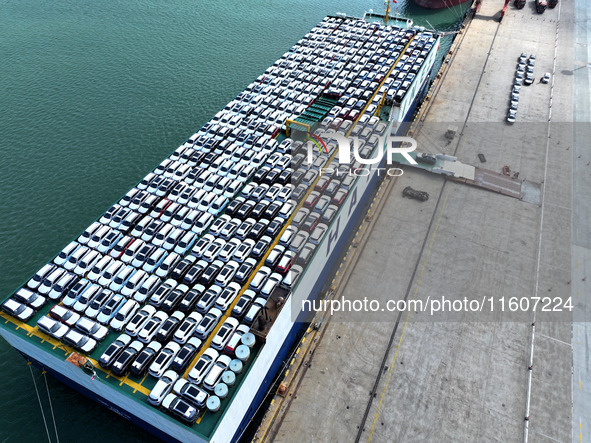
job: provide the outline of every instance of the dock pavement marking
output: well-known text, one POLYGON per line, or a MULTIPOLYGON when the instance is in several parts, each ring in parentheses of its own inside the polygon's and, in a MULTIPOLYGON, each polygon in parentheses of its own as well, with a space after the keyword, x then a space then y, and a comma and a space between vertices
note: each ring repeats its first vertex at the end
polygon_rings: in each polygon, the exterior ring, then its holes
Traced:
MULTIPOLYGON (((392 360, 390 366, 383 390, 377 408, 367 441, 369 443, 372 438, 380 411, 391 376, 404 335, 406 327, 407 326, 411 311, 408 311, 406 317, 399 342, 392 360)), ((434 229, 433 235, 429 244, 423 265, 420 273, 418 277, 413 297, 413 299, 416 299, 422 277, 426 268, 438 230, 440 222, 444 213, 445 208, 449 193, 449 191, 446 195, 434 229)))

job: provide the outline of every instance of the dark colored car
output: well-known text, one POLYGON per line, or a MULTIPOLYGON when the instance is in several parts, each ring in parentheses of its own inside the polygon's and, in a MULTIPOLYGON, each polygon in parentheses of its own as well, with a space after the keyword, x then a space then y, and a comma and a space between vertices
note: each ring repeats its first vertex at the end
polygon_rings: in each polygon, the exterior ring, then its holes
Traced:
POLYGON ((188 291, 188 287, 185 285, 180 285, 172 291, 163 299, 160 305, 161 310, 168 313, 174 311, 180 302, 188 291))
POLYGON ((184 319, 184 315, 177 312, 175 312, 164 322, 156 334, 154 338, 158 341, 162 343, 166 343, 170 341, 172 337, 184 319))
POLYGON ((170 368, 178 372, 182 372, 186 370, 186 369, 193 359, 199 349, 190 341, 182 347, 174 359, 170 368))
POLYGON ((415 199, 422 201, 424 201, 428 200, 429 196, 428 192, 420 191, 416 190, 409 186, 407 186, 403 191, 403 196, 410 198, 415 199))
POLYGON ((143 346, 138 342, 134 342, 122 352, 112 365, 111 370, 112 373, 117 376, 123 376, 129 372, 131 365, 136 358, 140 352, 143 346))
POLYGON ((193 310, 196 304, 203 294, 206 288, 202 285, 198 284, 185 294, 185 295, 179 303, 178 308, 180 310, 183 312, 188 312, 193 310))
POLYGON ((316 212, 313 212, 308 215, 303 224, 302 227, 303 230, 310 232, 318 225, 320 218, 320 214, 316 212))
POLYGON ((209 264, 202 260, 194 264, 193 264, 186 274, 183 279, 183 283, 187 284, 187 285, 191 286, 197 282, 209 264))
POLYGON ((131 365, 130 373, 138 377, 143 377, 146 373, 149 367, 156 357, 162 347, 160 343, 156 342, 152 342, 140 352, 136 359, 135 359, 131 365))
POLYGON ((188 425, 194 424, 197 419, 199 415, 199 409, 198 409, 185 400, 179 397, 175 396, 170 403, 165 405, 167 410, 174 416, 184 423, 188 425))
POLYGON ((243 220, 249 217, 251 213, 255 206, 255 202, 248 200, 243 204, 237 212, 236 215, 239 218, 243 220))
POLYGON ((200 278, 199 282, 204 285, 208 286, 213 283, 213 282, 219 273, 222 267, 220 264, 216 263, 216 262, 209 264, 209 265, 200 278))
POLYGON ((129 336, 121 336, 115 341, 109 345, 105 351, 101 356, 99 360, 99 365, 104 368, 108 369, 124 350, 131 340, 129 336))
POLYGON ((252 239, 254 240, 258 240, 262 237, 265 232, 268 225, 268 221, 263 219, 263 220, 258 221, 253 227, 248 234, 247 237, 252 239))
POLYGON ((178 281, 182 280, 195 262, 197 257, 192 256, 188 256, 188 257, 180 261, 173 269, 170 277, 178 281))

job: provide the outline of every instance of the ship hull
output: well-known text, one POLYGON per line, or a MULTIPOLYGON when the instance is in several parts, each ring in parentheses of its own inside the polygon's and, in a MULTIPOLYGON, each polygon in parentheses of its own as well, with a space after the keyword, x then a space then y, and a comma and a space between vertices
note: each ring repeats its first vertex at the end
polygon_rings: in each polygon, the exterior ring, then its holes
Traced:
POLYGON ((416 4, 422 7, 430 9, 442 9, 459 5, 470 0, 413 0, 416 4))

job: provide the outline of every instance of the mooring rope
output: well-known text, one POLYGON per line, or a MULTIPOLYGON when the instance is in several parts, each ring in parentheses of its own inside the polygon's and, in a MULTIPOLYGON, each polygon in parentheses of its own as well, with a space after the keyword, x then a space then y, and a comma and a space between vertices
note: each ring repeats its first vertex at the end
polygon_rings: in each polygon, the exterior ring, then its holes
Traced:
POLYGON ((38 390, 34 376, 33 372, 31 368, 31 363, 29 362, 28 364, 33 381, 36 392, 40 407, 43 419, 44 424, 49 442, 51 443, 51 440, 46 420, 43 408, 38 390))
POLYGON ((51 398, 48 386, 46 375, 46 371, 43 371, 42 373, 44 377, 46 386, 49 403, 53 422, 56 437, 56 441, 59 443, 59 438, 57 430, 56 422, 52 405, 51 398))

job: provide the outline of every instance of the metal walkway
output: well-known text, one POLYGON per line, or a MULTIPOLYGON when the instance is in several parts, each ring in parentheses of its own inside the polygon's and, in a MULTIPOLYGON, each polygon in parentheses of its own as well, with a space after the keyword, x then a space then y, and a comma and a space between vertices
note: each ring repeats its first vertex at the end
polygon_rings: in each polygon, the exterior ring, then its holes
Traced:
MULTIPOLYGON (((515 198, 533 204, 541 205, 541 184, 532 182, 512 176, 503 174, 490 170, 465 164, 458 161, 456 157, 443 154, 435 154, 436 160, 436 164, 429 164, 418 161, 415 166, 402 159, 398 162, 403 165, 425 170, 437 174, 441 174, 454 181, 485 189, 515 198)), ((416 159, 417 152, 414 152, 409 154, 416 159)))

